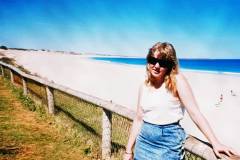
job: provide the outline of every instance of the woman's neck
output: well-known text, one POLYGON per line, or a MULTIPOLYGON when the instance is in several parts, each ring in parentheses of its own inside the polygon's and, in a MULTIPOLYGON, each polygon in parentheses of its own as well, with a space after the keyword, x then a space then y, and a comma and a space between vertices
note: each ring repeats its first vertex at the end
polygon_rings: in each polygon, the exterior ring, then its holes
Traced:
POLYGON ((151 85, 156 89, 160 88, 164 82, 164 79, 160 79, 156 80, 152 80, 151 82, 151 85))

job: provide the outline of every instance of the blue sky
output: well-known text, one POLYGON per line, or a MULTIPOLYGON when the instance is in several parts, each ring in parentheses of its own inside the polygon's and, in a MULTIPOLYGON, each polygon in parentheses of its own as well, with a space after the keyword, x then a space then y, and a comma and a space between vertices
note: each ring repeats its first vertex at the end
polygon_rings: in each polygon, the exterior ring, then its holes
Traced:
POLYGON ((72 51, 86 53, 102 53, 135 56, 145 56, 149 48, 155 43, 159 41, 166 41, 171 43, 175 46, 179 58, 240 58, 240 1, 236 0, 188 0, 122 0, 120 1, 114 0, 16 0, 0 0, 0 45, 5 45, 10 47, 72 51))

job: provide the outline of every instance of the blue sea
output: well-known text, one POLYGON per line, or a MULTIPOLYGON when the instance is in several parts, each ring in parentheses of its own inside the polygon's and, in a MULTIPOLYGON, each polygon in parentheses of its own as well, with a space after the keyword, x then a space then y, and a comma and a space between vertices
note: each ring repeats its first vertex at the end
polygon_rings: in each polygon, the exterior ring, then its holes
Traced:
MULTIPOLYGON (((183 70, 184 69, 192 70, 203 71, 218 73, 235 73, 240 74, 240 59, 180 59, 182 58, 179 59, 180 66, 183 70)), ((127 58, 123 57, 119 58, 107 57, 95 57, 92 59, 98 60, 105 61, 122 64, 139 65, 145 66, 146 62, 145 58, 127 58)))

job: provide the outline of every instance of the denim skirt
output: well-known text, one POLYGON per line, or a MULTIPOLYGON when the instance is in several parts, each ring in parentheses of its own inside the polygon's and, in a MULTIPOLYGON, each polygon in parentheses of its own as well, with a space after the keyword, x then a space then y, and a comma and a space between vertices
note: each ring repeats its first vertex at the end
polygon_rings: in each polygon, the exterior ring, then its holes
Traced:
POLYGON ((134 160, 182 160, 184 157, 184 150, 183 146, 186 138, 186 135, 184 130, 177 121, 177 123, 175 123, 164 125, 158 125, 145 122, 144 122, 142 126, 141 130, 136 140, 134 152, 134 160))

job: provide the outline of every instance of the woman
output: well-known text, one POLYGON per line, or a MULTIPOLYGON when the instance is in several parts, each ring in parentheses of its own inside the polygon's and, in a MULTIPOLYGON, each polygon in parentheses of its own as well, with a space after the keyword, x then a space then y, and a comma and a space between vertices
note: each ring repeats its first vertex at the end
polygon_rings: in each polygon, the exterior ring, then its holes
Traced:
POLYGON ((191 118, 207 138, 212 145, 216 155, 220 157, 220 152, 224 152, 228 155, 234 154, 233 150, 221 144, 215 136, 207 121, 200 111, 188 83, 183 74, 179 73, 179 66, 174 47, 168 43, 162 43, 158 42, 150 49, 147 58, 147 67, 146 65, 147 77, 146 82, 139 87, 137 113, 135 117, 124 156, 124 160, 129 160, 133 159, 140 160, 179 160, 184 158, 184 151, 183 146, 186 136, 183 128, 179 125, 179 121, 183 118, 185 108, 191 117, 191 118), (133 152, 133 147, 135 143, 134 155, 133 152))

